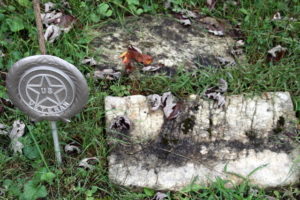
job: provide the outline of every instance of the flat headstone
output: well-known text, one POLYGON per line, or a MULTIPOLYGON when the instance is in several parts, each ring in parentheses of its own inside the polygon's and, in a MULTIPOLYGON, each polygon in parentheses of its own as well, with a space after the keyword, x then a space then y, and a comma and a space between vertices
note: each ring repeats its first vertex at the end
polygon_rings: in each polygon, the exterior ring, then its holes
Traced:
POLYGON ((162 64, 166 67, 174 69, 179 66, 191 70, 209 66, 216 67, 221 67, 235 62, 234 56, 230 53, 232 48, 236 45, 236 40, 227 35, 223 36, 215 36, 207 31, 199 19, 194 19, 191 26, 185 26, 179 23, 178 20, 171 16, 156 15, 158 16, 130 17, 126 18, 123 23, 117 22, 110 22, 99 29, 97 36, 92 43, 92 47, 96 53, 96 59, 99 60, 99 65, 103 67, 114 68, 119 70, 123 69, 123 65, 119 57, 127 48, 130 44, 142 50, 144 54, 151 55, 154 59, 154 64, 162 64), (226 61, 224 64, 224 58, 226 61))
POLYGON ((151 111, 146 97, 140 95, 124 97, 116 97, 108 96, 105 100, 106 120, 108 136, 108 142, 111 148, 110 154, 108 158, 109 164, 109 178, 117 184, 133 187, 146 187, 163 190, 179 190, 188 185, 194 180, 198 183, 205 185, 219 177, 238 183, 242 181, 236 174, 246 177, 248 176, 251 183, 264 187, 277 187, 299 182, 300 175, 299 164, 294 160, 299 158, 300 149, 298 144, 292 140, 296 133, 296 125, 297 121, 289 93, 285 92, 264 93, 260 96, 250 97, 239 95, 226 97, 226 103, 224 108, 216 108, 212 101, 203 99, 193 94, 184 102, 182 112, 176 119, 170 120, 165 119, 162 109, 151 111), (126 116, 129 120, 131 125, 129 131, 110 131, 110 123, 119 116, 126 116))

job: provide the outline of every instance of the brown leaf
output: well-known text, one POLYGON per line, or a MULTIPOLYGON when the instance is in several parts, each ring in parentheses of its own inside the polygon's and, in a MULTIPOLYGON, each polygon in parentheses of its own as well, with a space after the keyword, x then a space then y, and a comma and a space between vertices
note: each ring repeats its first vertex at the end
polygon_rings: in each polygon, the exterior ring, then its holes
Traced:
POLYGON ((151 56, 144 54, 137 48, 131 45, 127 48, 129 49, 119 57, 123 59, 123 63, 126 64, 131 63, 133 60, 137 62, 141 63, 145 65, 147 65, 151 64, 153 60, 151 56))
POLYGON ((59 27, 64 29, 64 32, 68 32, 73 26, 76 21, 76 18, 74 16, 68 15, 63 15, 55 19, 53 23, 59 26, 59 27))

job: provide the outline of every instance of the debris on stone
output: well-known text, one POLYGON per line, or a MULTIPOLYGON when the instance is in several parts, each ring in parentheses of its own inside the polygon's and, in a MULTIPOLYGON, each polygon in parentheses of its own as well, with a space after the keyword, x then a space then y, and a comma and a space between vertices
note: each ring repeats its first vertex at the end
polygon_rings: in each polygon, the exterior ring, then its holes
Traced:
POLYGON ((244 47, 245 43, 243 40, 238 40, 235 45, 237 47, 244 47))
POLYGON ((123 63, 126 64, 128 64, 134 61, 141 63, 145 65, 147 65, 151 64, 153 60, 151 56, 144 54, 141 53, 143 52, 139 49, 131 45, 130 44, 126 52, 122 53, 120 57, 121 58, 123 63))
POLYGON ((152 111, 155 111, 159 109, 162 104, 162 98, 161 96, 157 94, 155 94, 147 96, 147 99, 152 111))
POLYGON ((217 104, 218 109, 219 108, 224 106, 226 102, 225 99, 226 98, 222 95, 227 91, 228 87, 228 85, 226 81, 224 79, 220 79, 219 81, 219 85, 214 87, 208 88, 205 93, 205 96, 209 98, 209 99, 213 99, 217 104))
POLYGON ((181 11, 180 9, 180 13, 184 16, 182 17, 189 18, 196 18, 199 16, 194 12, 186 9, 182 9, 181 11))
POLYGON ((193 18, 197 18, 197 14, 189 10, 185 9, 181 9, 180 11, 176 12, 173 14, 175 18, 176 18, 178 22, 185 26, 190 26, 192 23, 191 19, 193 18))
POLYGON ((125 71, 128 72, 132 72, 134 69, 133 63, 134 61, 140 63, 144 65, 148 65, 152 63, 153 62, 153 58, 149 55, 143 54, 141 50, 138 48, 132 45, 129 45, 126 51, 120 55, 120 57, 122 60, 122 62, 125 66, 125 71))
POLYGON ((94 79, 111 80, 116 80, 120 78, 121 76, 121 72, 116 71, 113 69, 104 69, 102 70, 96 70, 94 73, 94 79))
POLYGON ((179 115, 181 107, 181 104, 177 102, 177 101, 174 95, 170 92, 165 92, 167 93, 163 93, 162 98, 162 102, 163 110, 164 114, 167 119, 173 119, 177 117, 179 115))
POLYGON ((109 130, 116 130, 114 131, 124 132, 129 131, 131 127, 131 123, 128 117, 126 116, 117 116, 117 117, 113 119, 109 128, 111 129, 109 130))
POLYGON ((153 198, 151 199, 154 200, 163 200, 169 197, 168 196, 168 195, 164 193, 160 192, 157 192, 153 198))
POLYGON ((187 26, 191 25, 191 20, 189 19, 181 19, 177 20, 180 21, 178 22, 185 26, 187 26))
POLYGON ((81 64, 93 66, 97 64, 97 61, 93 58, 84 58, 81 62, 81 64))
MULTIPOLYGON (((144 27, 140 29, 136 29, 133 33, 124 30, 119 22, 115 22, 115 25, 105 24, 100 30, 104 35, 96 37, 92 42, 92 46, 100 49, 99 57, 104 58, 97 60, 98 65, 106 65, 108 63, 117 70, 130 72, 136 69, 142 70, 143 67, 152 66, 156 66, 156 63, 164 65, 154 73, 169 73, 170 69, 174 74, 179 66, 183 66, 185 71, 194 71, 200 68, 196 59, 201 55, 205 57, 211 56, 215 58, 217 56, 227 58, 232 58, 242 64, 245 60, 239 60, 244 56, 232 56, 229 49, 235 45, 236 40, 233 38, 242 39, 242 36, 236 36, 232 37, 226 30, 232 30, 232 25, 230 28, 230 23, 224 23, 225 29, 223 38, 207 32, 209 25, 201 21, 200 15, 195 19, 191 17, 192 25, 187 28, 178 23, 178 18, 171 16, 155 15, 157 16, 131 17, 126 18, 126 23, 130 26, 144 27), (121 59, 117 56, 122 54, 124 47, 128 47, 128 44, 131 44, 135 47, 139 47, 143 53, 149 55, 153 58, 153 62, 146 66, 142 63, 134 63, 137 61, 133 60, 130 66, 123 63, 128 61, 125 56, 121 59)), ((204 67, 213 66, 211 62, 206 62, 206 64, 200 64, 204 67)), ((219 61, 214 61, 218 65, 219 61)))
POLYGON ((268 57, 267 57, 269 61, 277 61, 281 60, 284 56, 287 50, 287 48, 280 46, 282 45, 277 45, 277 46, 273 48, 268 51, 268 57))
POLYGON ((208 32, 213 34, 217 36, 223 36, 225 35, 225 31, 226 27, 228 29, 230 28, 225 26, 228 26, 224 20, 219 20, 215 18, 211 17, 203 17, 205 18, 201 18, 200 21, 208 31, 208 32))
POLYGON ((22 155, 22 150, 24 146, 19 140, 20 137, 22 137, 25 131, 25 124, 19 120, 15 120, 13 123, 13 127, 11 131, 10 131, 8 135, 11 140, 10 148, 12 149, 14 153, 21 153, 22 155))
POLYGON ((94 164, 99 163, 99 159, 95 157, 91 157, 89 158, 85 158, 80 161, 78 166, 83 168, 87 170, 91 170, 95 168, 94 167, 93 165, 96 165, 94 164))
POLYGON ((74 23, 75 25, 76 19, 74 16, 70 15, 63 15, 55 19, 53 23, 59 27, 64 33, 68 33, 73 27, 74 23))
POLYGON ((232 66, 236 65, 236 62, 232 59, 220 57, 216 57, 216 58, 220 63, 222 67, 227 66, 232 66))
POLYGON ((65 144, 64 151, 67 153, 72 154, 76 153, 74 154, 79 154, 81 151, 77 144, 74 142, 71 143, 66 145, 65 144))

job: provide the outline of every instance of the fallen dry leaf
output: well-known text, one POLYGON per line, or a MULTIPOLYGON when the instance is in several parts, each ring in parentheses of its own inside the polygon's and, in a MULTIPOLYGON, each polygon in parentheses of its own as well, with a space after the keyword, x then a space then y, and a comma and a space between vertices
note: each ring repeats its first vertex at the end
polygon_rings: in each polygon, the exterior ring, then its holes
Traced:
POLYGON ((178 101, 177 100, 174 95, 170 92, 165 92, 167 93, 163 93, 162 98, 162 102, 163 110, 164 114, 167 119, 173 119, 177 117, 180 113, 181 109, 181 104, 176 102, 178 101))
POLYGON ((22 153, 22 150, 24 146, 19 140, 20 137, 22 137, 25 131, 25 124, 19 120, 15 120, 17 121, 14 121, 12 130, 10 131, 8 135, 11 140, 10 148, 12 149, 14 153, 22 153))
POLYGON ((54 23, 55 20, 63 15, 63 14, 64 13, 60 12, 53 11, 49 13, 42 13, 41 15, 42 23, 47 27, 54 23))
POLYGON ((191 25, 191 20, 189 19, 180 19, 178 20, 182 25, 187 26, 191 25))
POLYGON ((280 12, 276 12, 273 16, 272 20, 281 20, 282 18, 280 12))
POLYGON ((74 154, 79 154, 81 152, 80 148, 75 144, 77 143, 72 142, 72 143, 65 145, 64 150, 66 153, 72 154, 76 153, 74 154))
POLYGON ((147 100, 150 106, 152 111, 155 111, 159 109, 162 104, 162 98, 161 96, 157 94, 155 94, 147 96, 147 100))
POLYGON ((76 18, 74 16, 68 15, 63 15, 59 17, 54 20, 53 23, 57 25, 57 26, 61 28, 61 30, 65 32, 66 33, 68 33, 72 28, 76 21, 76 18))
POLYGON ((164 193, 159 192, 158 191, 152 199, 153 200, 163 200, 168 197, 168 195, 164 193))
POLYGON ((96 60, 93 58, 85 58, 81 61, 81 65, 82 64, 93 66, 97 64, 96 60))
POLYGON ((220 57, 216 57, 216 58, 220 63, 222 67, 228 66, 232 66, 236 65, 236 63, 234 59, 230 58, 220 57))
POLYGON ((127 132, 131 127, 131 123, 128 117, 126 116, 118 116, 112 120, 110 127, 111 130, 115 130, 121 132, 127 132))
POLYGON ((125 65, 131 63, 133 61, 135 61, 141 63, 145 65, 148 65, 152 63, 153 59, 151 56, 144 54, 137 48, 131 45, 130 45, 127 50, 127 51, 122 54, 121 53, 120 59, 121 57, 122 61, 125 65))
POLYGON ((208 32, 218 36, 221 36, 225 35, 225 30, 226 28, 229 29, 229 25, 227 25, 225 21, 214 19, 216 18, 210 17, 203 17, 205 18, 201 18, 200 21, 208 31, 208 32))
POLYGON ((162 66, 158 64, 159 65, 154 65, 143 67, 142 70, 144 72, 154 72, 160 69, 161 69, 162 66))
POLYGON ((116 80, 120 78, 121 76, 121 72, 114 71, 113 69, 104 69, 102 70, 96 70, 94 73, 94 79, 111 80, 116 80))
POLYGON ((223 95, 227 90, 228 89, 228 85, 226 81, 222 79, 219 80, 219 85, 214 87, 209 88, 206 90, 205 95, 207 98, 212 99, 217 103, 217 107, 223 107, 225 104, 226 103, 225 98, 223 95))
POLYGON ((207 0, 206 3, 209 8, 210 9, 214 9, 217 2, 217 0, 207 0))
POLYGON ((54 9, 56 5, 55 4, 51 2, 48 2, 44 4, 44 11, 47 12, 48 12, 54 9))
POLYGON ((95 157, 90 157, 92 158, 85 158, 80 161, 78 166, 81 167, 82 167, 87 170, 91 170, 95 168, 94 167, 93 165, 96 165, 94 164, 99 163, 99 159, 95 157))
POLYGON ((44 35, 45 39, 51 43, 53 43, 59 36, 62 32, 66 33, 70 31, 76 21, 75 17, 71 15, 67 15, 60 11, 55 9, 56 5, 51 2, 49 2, 44 4, 45 8, 45 10, 44 8, 45 13, 41 13, 41 16, 42 22, 47 28, 44 35))
POLYGON ((277 45, 277 46, 269 50, 268 53, 267 60, 270 61, 277 61, 281 60, 284 56, 287 50, 287 48, 280 46, 282 45, 277 45))
POLYGON ((55 25, 50 25, 46 30, 45 34, 44 35, 45 40, 48 41, 50 42, 48 43, 53 43, 61 34, 62 32, 60 28, 61 27, 59 27, 55 25))

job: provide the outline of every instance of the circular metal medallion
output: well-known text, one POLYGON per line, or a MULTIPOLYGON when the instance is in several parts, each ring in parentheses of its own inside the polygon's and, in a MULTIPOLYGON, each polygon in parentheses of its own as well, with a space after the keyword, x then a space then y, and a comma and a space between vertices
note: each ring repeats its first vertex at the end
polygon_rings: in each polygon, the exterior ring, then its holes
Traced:
POLYGON ((48 55, 39 55, 23 58, 13 65, 8 74, 7 79, 7 83, 8 93, 13 103, 21 110, 27 114, 36 121, 45 120, 55 121, 58 120, 67 120, 79 112, 87 102, 88 96, 88 89, 86 81, 83 76, 75 66, 57 57, 48 55))

